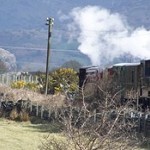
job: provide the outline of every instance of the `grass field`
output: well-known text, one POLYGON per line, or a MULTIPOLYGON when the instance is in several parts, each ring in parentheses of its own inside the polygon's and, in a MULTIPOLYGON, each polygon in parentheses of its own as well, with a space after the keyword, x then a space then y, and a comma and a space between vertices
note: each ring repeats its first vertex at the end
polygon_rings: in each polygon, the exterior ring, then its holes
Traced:
MULTIPOLYGON (((60 132, 60 126, 57 125, 59 124, 53 124, 39 123, 33 124, 29 122, 17 122, 5 119, 0 118, 0 132, 1 130, 0 137, 0 150, 37 150, 40 148, 38 147, 42 145, 42 142, 45 142, 44 137, 49 137, 47 136, 54 138, 53 137, 60 141, 64 138, 60 132)), ((145 150, 141 148, 140 148, 136 150, 145 150)), ((149 150, 150 149, 146 149, 147 150, 149 150)))
POLYGON ((0 132, 1 130, 0 137, 0 150, 37 150, 40 144, 41 146, 43 138, 43 137, 49 135, 59 136, 59 133, 57 133, 57 127, 55 126, 44 124, 32 124, 29 122, 16 122, 0 118, 0 132))

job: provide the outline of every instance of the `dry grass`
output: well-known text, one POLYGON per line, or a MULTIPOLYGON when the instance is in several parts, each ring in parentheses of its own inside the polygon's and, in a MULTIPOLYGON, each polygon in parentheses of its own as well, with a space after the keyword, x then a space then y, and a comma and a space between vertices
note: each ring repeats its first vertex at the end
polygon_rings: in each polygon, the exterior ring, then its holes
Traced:
POLYGON ((38 102, 40 104, 45 104, 47 106, 55 106, 59 107, 64 106, 66 102, 66 98, 65 96, 60 94, 54 95, 47 95, 47 96, 43 94, 38 93, 33 91, 22 89, 13 89, 7 86, 0 84, 0 93, 4 93, 5 95, 5 99, 7 100, 11 100, 16 101, 22 99, 26 100, 28 99, 32 101, 34 103, 38 102))

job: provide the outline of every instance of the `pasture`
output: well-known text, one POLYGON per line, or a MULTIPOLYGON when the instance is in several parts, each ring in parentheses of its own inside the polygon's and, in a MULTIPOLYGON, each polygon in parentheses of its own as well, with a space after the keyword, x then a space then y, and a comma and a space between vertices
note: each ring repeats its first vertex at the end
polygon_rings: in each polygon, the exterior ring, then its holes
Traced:
POLYGON ((54 136, 59 137, 59 135, 61 134, 57 133, 59 129, 56 125, 44 124, 36 123, 38 124, 32 124, 29 122, 16 122, 0 118, 0 132, 1 130, 0 137, 0 150, 37 150, 42 143, 42 142, 44 138, 45 137, 49 135, 50 136, 54 136))

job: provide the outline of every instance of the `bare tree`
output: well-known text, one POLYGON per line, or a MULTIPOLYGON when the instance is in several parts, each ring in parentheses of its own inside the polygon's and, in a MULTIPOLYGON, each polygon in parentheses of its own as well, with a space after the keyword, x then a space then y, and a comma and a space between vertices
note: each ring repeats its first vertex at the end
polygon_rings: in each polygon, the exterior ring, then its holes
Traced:
MULTIPOLYGON (((98 82, 92 83, 92 89, 97 88, 93 90, 97 92, 98 96, 93 95, 92 97, 90 94, 90 102, 84 93, 85 87, 83 87, 81 92, 82 100, 74 103, 70 102, 67 108, 61 110, 59 117, 59 121, 62 123, 64 128, 63 133, 66 140, 66 145, 65 149, 80 150, 127 150, 125 149, 132 150, 136 149, 144 140, 143 136, 137 133, 137 123, 138 123, 136 119, 131 117, 130 114, 132 100, 127 101, 124 105, 120 105, 118 98, 120 98, 120 93, 122 89, 118 90, 118 87, 113 87, 108 80, 99 83, 98 82)), ((56 149, 56 144, 58 141, 56 140, 54 145, 50 140, 51 145, 53 145, 56 149)), ((132 111, 135 109, 132 107, 132 111)))

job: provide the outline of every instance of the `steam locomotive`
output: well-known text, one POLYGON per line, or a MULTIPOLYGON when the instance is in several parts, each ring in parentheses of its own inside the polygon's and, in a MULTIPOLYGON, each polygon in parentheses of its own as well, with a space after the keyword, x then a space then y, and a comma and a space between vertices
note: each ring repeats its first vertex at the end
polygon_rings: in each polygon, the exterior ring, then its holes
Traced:
MULTIPOLYGON (((129 99, 129 94, 130 96, 132 90, 132 98, 137 100, 136 101, 137 105, 141 105, 144 109, 146 108, 150 109, 150 60, 142 60, 138 63, 124 63, 116 64, 103 70, 102 70, 97 66, 89 66, 83 67, 79 69, 79 86, 81 89, 84 85, 84 87, 91 85, 88 83, 94 83, 92 82, 98 83, 98 81, 101 82, 107 75, 107 79, 109 80, 112 80, 118 86, 122 89, 123 89, 123 92, 121 92, 121 99, 129 99)), ((90 91, 87 92, 91 92, 91 89, 90 91)))

